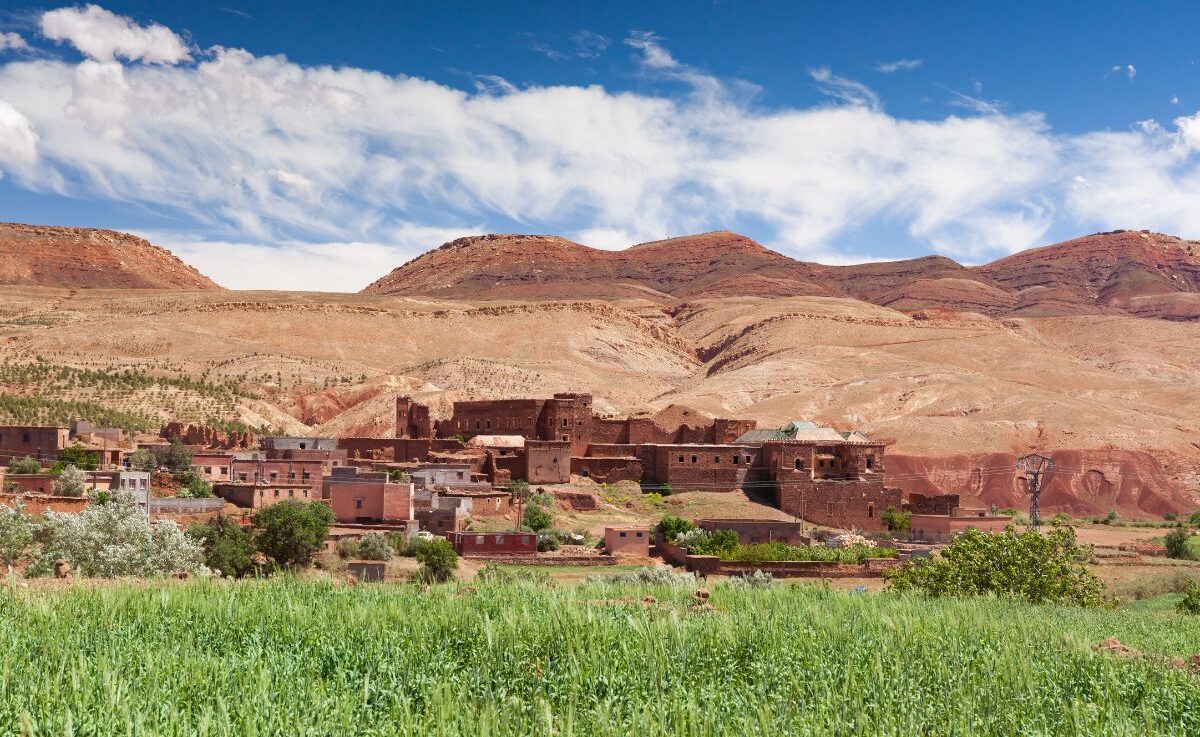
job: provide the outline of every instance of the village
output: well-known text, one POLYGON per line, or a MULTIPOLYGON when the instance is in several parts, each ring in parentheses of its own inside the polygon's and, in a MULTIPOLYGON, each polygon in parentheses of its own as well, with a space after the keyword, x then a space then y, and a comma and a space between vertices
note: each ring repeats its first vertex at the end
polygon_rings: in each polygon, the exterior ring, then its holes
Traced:
MULTIPOLYGON (((760 570, 776 577, 870 577, 945 543, 966 529, 998 533, 1013 521, 1011 514, 963 506, 956 494, 906 495, 887 483, 885 442, 799 420, 778 428, 759 428, 754 420, 697 417, 670 427, 648 418, 609 418, 595 415, 589 393, 560 393, 548 398, 456 401, 451 417, 435 421, 428 407, 402 395, 395 402, 395 437, 261 437, 169 423, 153 442, 131 440, 117 430, 77 420, 68 427, 0 426, 0 453, 7 466, 0 474, 0 505, 20 502, 26 513, 78 512, 94 502, 95 492, 129 491, 151 517, 192 521, 230 513, 247 526, 261 510, 286 499, 327 505, 335 519, 326 542, 330 550, 373 533, 412 539, 442 537, 465 559, 537 565, 604 565, 624 561, 671 565, 703 575, 740 575, 760 570), (654 502, 667 518, 672 495, 700 494, 713 501, 686 523, 711 533, 735 534, 738 546, 778 542, 794 548, 859 545, 877 549, 852 560, 793 554, 790 560, 742 560, 688 552, 651 516, 599 515, 579 530, 530 529, 526 509, 540 503, 583 515, 606 506, 605 491, 618 489, 654 502), (206 489, 202 496, 177 488, 136 456, 160 458, 181 447, 192 477, 206 489), (86 494, 64 495, 58 482, 66 458, 83 458, 86 494)), ((367 580, 383 580, 383 566, 363 563, 352 569, 367 580)))

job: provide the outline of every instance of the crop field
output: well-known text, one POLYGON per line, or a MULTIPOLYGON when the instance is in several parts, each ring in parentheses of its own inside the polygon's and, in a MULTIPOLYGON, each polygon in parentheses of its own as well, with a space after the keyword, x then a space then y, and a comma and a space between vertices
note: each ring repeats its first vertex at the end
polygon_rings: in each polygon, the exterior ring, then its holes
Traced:
POLYGON ((522 583, 436 586, 426 591, 411 585, 349 586, 285 579, 264 582, 190 582, 176 585, 75 587, 60 591, 10 589, 0 596, 0 735, 80 735, 648 735, 1200 735, 1200 678, 1160 659, 1200 652, 1200 620, 1165 611, 1105 611, 1031 606, 994 600, 924 600, 891 594, 853 594, 806 586, 749 590, 715 586, 710 611, 690 606, 691 590, 587 585, 571 588, 522 583), (1130 659, 1092 650, 1092 644, 1112 636, 1147 654, 1130 659))

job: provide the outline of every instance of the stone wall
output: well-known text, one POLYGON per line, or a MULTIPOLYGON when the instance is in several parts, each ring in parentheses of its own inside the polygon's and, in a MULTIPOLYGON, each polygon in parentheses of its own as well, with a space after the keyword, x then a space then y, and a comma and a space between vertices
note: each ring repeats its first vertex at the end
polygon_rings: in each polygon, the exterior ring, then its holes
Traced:
POLYGON ((91 503, 87 497, 66 497, 46 495, 28 495, 0 493, 0 506, 14 506, 18 501, 24 504, 24 512, 29 515, 40 516, 49 511, 61 513, 79 513, 91 503))
POLYGON ((622 481, 628 481, 641 482, 643 478, 643 466, 641 461, 635 457, 606 457, 589 456, 585 457, 572 457, 571 462, 571 474, 587 477, 599 483, 616 483, 622 481))
POLYGON ((866 531, 879 531, 885 529, 880 516, 888 506, 902 507, 901 490, 883 486, 882 479, 863 481, 849 480, 845 481, 813 480, 796 476, 782 476, 776 479, 779 508, 786 513, 820 525, 846 529, 860 529, 866 531))
POLYGON ((525 446, 524 467, 523 471, 525 480, 532 484, 552 484, 569 483, 572 470, 571 454, 572 450, 572 443, 568 441, 547 441, 527 440, 525 446))

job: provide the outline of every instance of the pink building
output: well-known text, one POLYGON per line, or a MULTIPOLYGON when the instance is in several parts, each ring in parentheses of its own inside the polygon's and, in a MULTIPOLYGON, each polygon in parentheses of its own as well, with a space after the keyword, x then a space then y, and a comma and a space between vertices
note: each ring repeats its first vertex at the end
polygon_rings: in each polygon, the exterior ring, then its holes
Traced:
POLYGON ((1013 519, 1009 516, 991 516, 985 509, 955 508, 950 515, 926 514, 911 514, 910 536, 914 540, 933 543, 948 542, 957 534, 967 529, 974 529, 991 534, 1000 534, 1013 519))
MULTIPOLYGON (((208 451, 200 451, 193 454, 192 464, 197 473, 202 479, 211 483, 228 481, 233 480, 231 469, 234 458, 233 453, 228 453, 208 451)), ((254 472, 248 468, 243 470, 248 474, 254 472)))
POLYGON ((308 485, 292 484, 260 484, 233 482, 213 484, 214 494, 240 507, 252 509, 260 509, 270 504, 288 499, 297 499, 301 501, 316 501, 318 496, 308 485))
POLYGON ((651 535, 650 528, 638 526, 622 526, 605 528, 605 548, 607 553, 611 555, 628 555, 644 557, 649 557, 650 539, 651 535))
POLYGON ((386 472, 364 472, 357 468, 344 466, 333 469, 333 474, 324 480, 322 488, 322 498, 329 502, 337 520, 344 523, 358 523, 385 522, 415 519, 413 506, 414 490, 413 483, 389 483, 386 472))
POLYGON ((537 553, 537 537, 534 533, 520 532, 500 532, 480 533, 468 531, 450 532, 446 535, 457 553, 464 556, 513 555, 533 555, 537 553))

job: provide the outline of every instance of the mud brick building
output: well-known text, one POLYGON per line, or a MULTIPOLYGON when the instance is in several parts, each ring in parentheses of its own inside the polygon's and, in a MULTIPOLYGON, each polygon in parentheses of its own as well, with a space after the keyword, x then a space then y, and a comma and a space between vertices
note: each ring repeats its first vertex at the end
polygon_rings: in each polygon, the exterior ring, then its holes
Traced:
POLYGON ((398 483, 389 482, 387 472, 365 472, 353 467, 339 467, 323 481, 321 498, 328 501, 338 522, 361 523, 403 521, 414 521, 414 485, 408 482, 398 483))
POLYGON ((572 444, 568 441, 549 441, 527 440, 524 447, 524 460, 523 477, 529 484, 550 484, 569 483, 572 466, 572 444))
POLYGON ((532 533, 516 532, 501 532, 479 533, 469 531, 449 532, 447 536, 458 554, 464 556, 525 555, 535 555, 537 551, 536 546, 536 535, 532 533))
POLYGON ((247 459, 233 459, 230 463, 230 480, 235 483, 246 484, 263 484, 304 485, 312 490, 311 498, 319 498, 323 480, 326 475, 326 463, 321 460, 271 460, 259 457, 247 459))
POLYGON ((722 530, 731 530, 737 533, 739 542, 746 545, 768 542, 778 541, 793 545, 807 544, 808 540, 803 535, 803 523, 796 521, 757 519, 698 519, 694 522, 699 528, 711 532, 722 530))
POLYGON ((669 486, 673 492, 696 491, 728 492, 743 488, 759 464, 760 450, 752 446, 730 445, 672 444, 645 446, 652 452, 653 462, 645 466, 653 471, 643 475, 643 482, 660 486, 669 486))
POLYGON ((644 557, 649 557, 651 534, 650 527, 637 526, 606 527, 604 532, 605 550, 609 555, 628 555, 644 557))
POLYGON ((410 396, 402 396, 397 399, 396 406, 396 438, 431 438, 434 434, 434 427, 428 406, 413 402, 410 396))
POLYGON ((574 453, 582 454, 591 440, 592 424, 592 398, 591 394, 559 393, 548 399, 521 399, 466 401, 455 402, 453 417, 436 423, 436 436, 443 438, 461 436, 469 439, 477 435, 520 435, 528 439, 570 442, 574 453))
POLYGON ((69 428, 56 426, 0 426, 0 462, 6 464, 11 458, 28 456, 45 461, 53 461, 57 459, 60 451, 68 446, 70 435, 69 428))
POLYGON ((260 509, 271 504, 288 499, 298 499, 302 501, 312 501, 320 498, 319 489, 315 491, 311 486, 302 484, 251 483, 230 482, 213 484, 214 494, 240 507, 251 509, 260 509))

